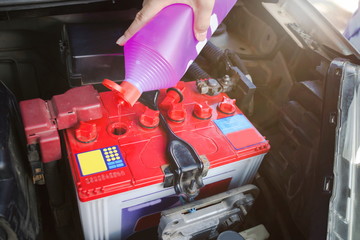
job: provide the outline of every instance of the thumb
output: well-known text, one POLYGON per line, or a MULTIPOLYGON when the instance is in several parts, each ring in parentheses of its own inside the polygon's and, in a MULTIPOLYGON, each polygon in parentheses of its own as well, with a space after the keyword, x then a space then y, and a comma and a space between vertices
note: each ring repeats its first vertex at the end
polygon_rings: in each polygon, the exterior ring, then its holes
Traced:
POLYGON ((210 23, 210 19, 214 5, 215 0, 197 0, 194 7, 193 6, 194 12, 194 30, 195 36, 198 41, 203 41, 206 39, 207 31, 209 27, 210 23))

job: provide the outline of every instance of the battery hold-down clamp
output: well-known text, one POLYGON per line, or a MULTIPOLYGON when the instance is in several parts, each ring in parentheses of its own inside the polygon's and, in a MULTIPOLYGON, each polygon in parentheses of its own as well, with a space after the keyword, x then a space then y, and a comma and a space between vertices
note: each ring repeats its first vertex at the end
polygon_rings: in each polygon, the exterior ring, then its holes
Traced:
MULTIPOLYGON (((209 168, 209 162, 205 156, 199 156, 193 147, 188 143, 176 135, 169 126, 164 116, 160 112, 160 124, 167 136, 167 144, 166 151, 169 162, 169 165, 165 165, 162 169, 164 173, 164 187, 169 187, 174 186, 175 192, 188 201, 193 201, 194 199, 199 193, 200 188, 204 186, 202 178, 206 175, 209 168)), ((183 99, 181 86, 176 88, 171 88, 167 91, 167 95, 160 105, 171 105, 181 103, 183 99)), ((158 111, 157 98, 158 100, 159 91, 150 91, 142 94, 139 101, 151 109, 158 111)))

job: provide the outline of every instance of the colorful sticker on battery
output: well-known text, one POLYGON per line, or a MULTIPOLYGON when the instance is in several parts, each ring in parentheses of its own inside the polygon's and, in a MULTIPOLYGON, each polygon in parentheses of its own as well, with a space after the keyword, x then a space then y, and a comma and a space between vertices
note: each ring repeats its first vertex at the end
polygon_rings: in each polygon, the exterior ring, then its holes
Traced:
POLYGON ((119 148, 116 144, 115 146, 111 146, 90 151, 76 154, 76 157, 82 176, 85 176, 106 171, 124 167, 126 166, 123 158, 119 148))
POLYGON ((235 149, 239 150, 248 147, 252 146, 265 141, 262 135, 256 130, 248 119, 242 114, 238 114, 231 116, 215 120, 213 121, 216 125, 221 131, 233 146, 235 149))

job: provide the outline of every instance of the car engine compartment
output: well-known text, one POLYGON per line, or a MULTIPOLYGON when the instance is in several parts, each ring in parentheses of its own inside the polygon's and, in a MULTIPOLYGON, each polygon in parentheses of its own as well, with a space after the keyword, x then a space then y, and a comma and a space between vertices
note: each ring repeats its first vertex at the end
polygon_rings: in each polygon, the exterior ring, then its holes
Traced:
MULTIPOLYGON (((219 201, 210 197, 227 190, 251 183, 257 193, 244 193, 238 202, 227 200, 231 206, 236 205, 241 213, 235 223, 217 224, 208 235, 193 235, 194 239, 214 239, 225 230, 240 232, 263 224, 269 234, 265 239, 325 239, 327 232, 329 201, 332 191, 337 102, 342 63, 340 58, 355 59, 351 54, 352 50, 320 15, 305 17, 316 11, 309 3, 239 0, 176 87, 161 90, 158 101, 160 110, 151 105, 155 93, 143 94, 142 99, 132 108, 119 108, 115 94, 100 84, 107 78, 120 82, 124 77, 124 50, 114 42, 125 30, 141 6, 141 2, 118 2, 98 1, 60 6, 48 5, 31 9, 0 9, 0 75, 1 133, 1 179, 0 192, 5 197, 0 204, 0 237, 9 238, 14 234, 20 239, 80 239, 119 238, 115 233, 108 229, 125 228, 115 217, 120 212, 132 212, 139 215, 137 219, 127 218, 126 224, 133 221, 142 226, 130 234, 121 236, 125 239, 157 239, 160 214, 171 219, 176 215, 172 210, 163 210, 173 207, 184 214, 176 220, 161 220, 162 229, 172 229, 173 223, 189 216, 190 211, 201 212, 207 201, 215 206, 219 201), (165 157, 165 144, 159 124, 169 138, 190 143, 188 150, 193 156, 192 147, 198 151, 191 166, 165 157), (164 184, 148 191, 158 193, 167 190, 175 191, 124 207, 116 203, 141 196, 125 193, 132 187, 140 193, 144 185, 164 184), (83 165, 81 154, 98 151, 104 162, 93 162, 90 167, 83 165), (179 204, 182 200, 173 196, 186 192, 185 196, 199 196, 193 206, 179 204), (113 162, 105 162, 107 151, 114 151, 113 162), (139 206, 145 206, 147 213, 138 213, 139 206), (229 122, 219 123, 221 119, 234 119, 229 122), (235 130, 224 129, 229 123, 235 130), (100 202, 85 205, 97 198, 100 202), (242 163, 254 158, 248 166, 242 163), (99 174, 112 169, 112 174, 99 174), (203 186, 207 190, 193 191, 203 186), (231 171, 227 176, 215 177, 231 171), (244 129, 252 132, 239 134, 244 129), (116 193, 119 198, 110 198, 116 193), (133 178, 125 178, 129 173, 133 178)), ((222 210, 227 213, 235 210, 229 207, 222 210)), ((183 229, 196 228, 184 224, 183 229)))

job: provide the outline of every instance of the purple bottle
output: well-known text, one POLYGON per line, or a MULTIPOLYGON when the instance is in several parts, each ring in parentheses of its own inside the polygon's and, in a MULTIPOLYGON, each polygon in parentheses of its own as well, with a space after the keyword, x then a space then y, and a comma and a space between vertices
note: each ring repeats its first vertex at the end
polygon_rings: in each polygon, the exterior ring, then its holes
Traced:
MULTIPOLYGON (((127 42, 124 47, 125 61, 125 80, 119 85, 109 80, 105 79, 103 84, 118 94, 120 98, 131 105, 135 104, 142 92, 175 86, 198 55, 208 40, 200 42, 195 38, 193 30, 194 15, 191 7, 184 4, 174 4, 165 8, 160 12, 148 23, 130 39, 127 42)), ((236 0, 216 0, 210 22, 210 26, 207 33, 207 39, 209 39, 218 26, 225 17, 236 2, 236 0)))

